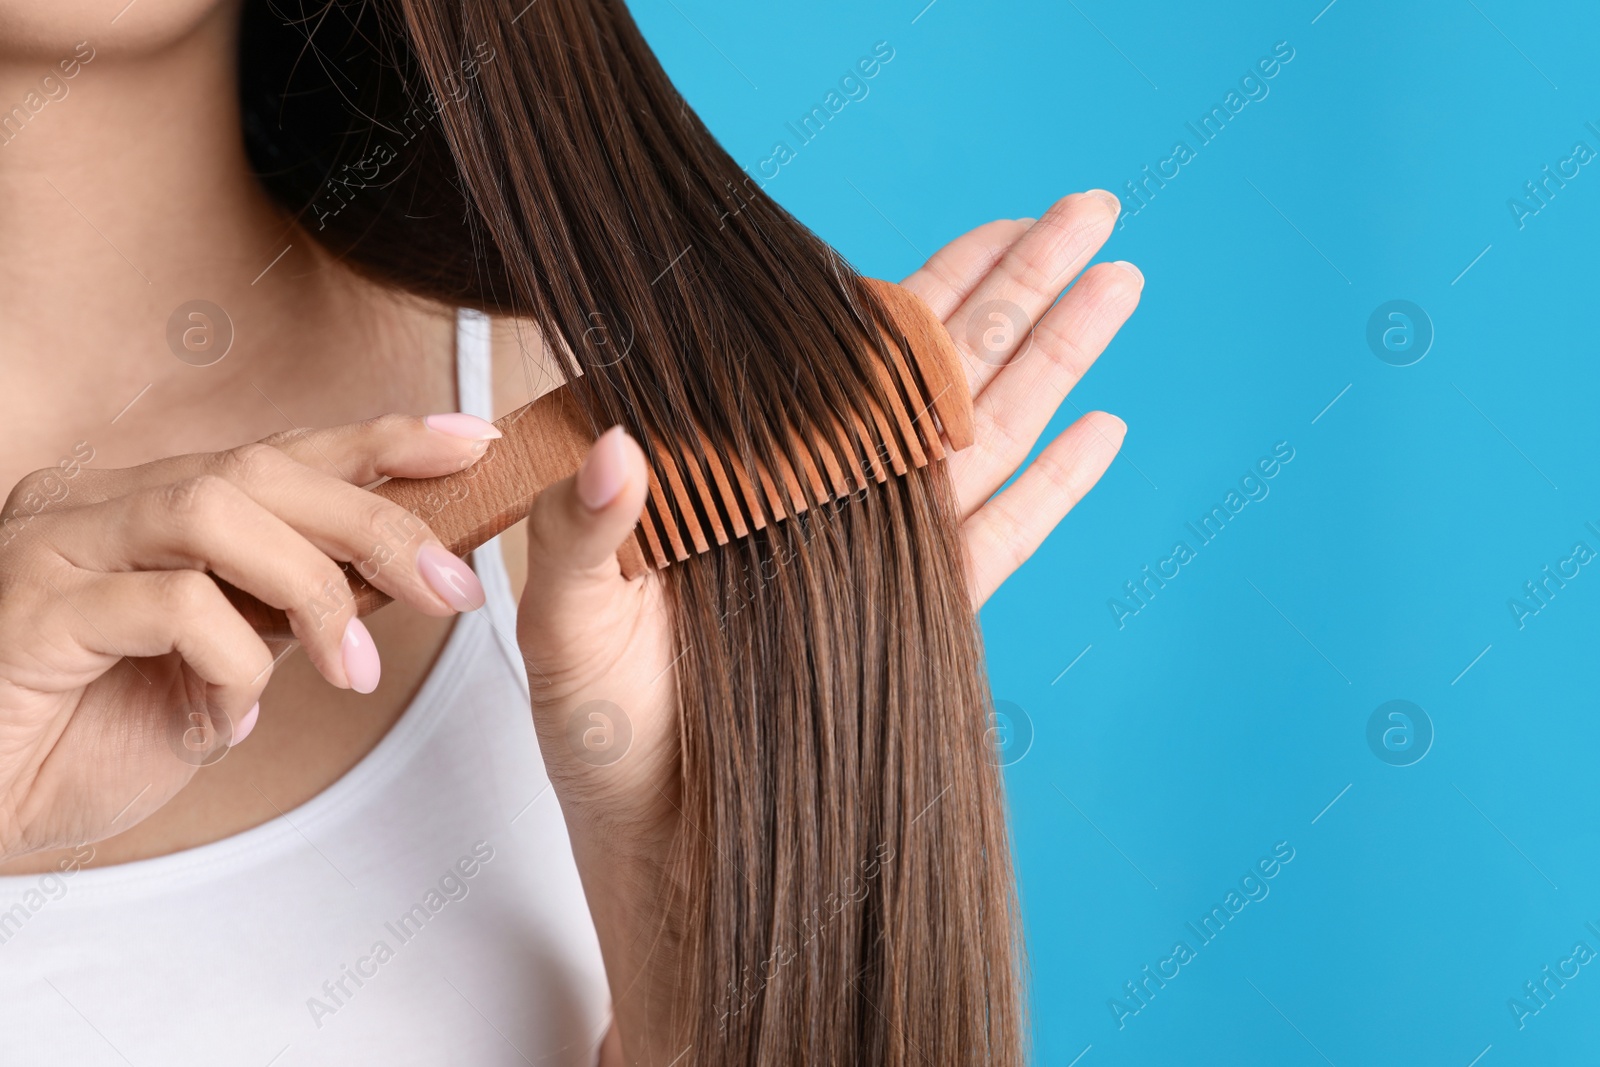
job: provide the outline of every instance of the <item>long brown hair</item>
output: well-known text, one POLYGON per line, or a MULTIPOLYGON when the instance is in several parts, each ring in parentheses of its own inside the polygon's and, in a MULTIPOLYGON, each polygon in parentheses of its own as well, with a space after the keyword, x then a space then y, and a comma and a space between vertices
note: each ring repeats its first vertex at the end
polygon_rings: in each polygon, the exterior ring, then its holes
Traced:
MULTIPOLYGON (((886 317, 856 272, 745 176, 675 90, 619 0, 390 0, 270 8, 264 0, 247 6, 242 77, 250 150, 264 181, 317 239, 364 271, 412 292, 536 322, 596 431, 620 421, 641 441, 687 442, 677 460, 698 463, 696 425, 719 451, 772 471, 780 455, 801 469, 795 442, 855 421, 883 387, 871 372, 886 317)), ((676 963, 675 1040, 696 1064, 857 1063, 1020 1064, 1023 1054, 1021 954, 1000 777, 986 737, 988 697, 951 488, 937 464, 824 506, 664 571, 679 649, 680 773, 676 803, 685 816, 662 897, 676 963)))

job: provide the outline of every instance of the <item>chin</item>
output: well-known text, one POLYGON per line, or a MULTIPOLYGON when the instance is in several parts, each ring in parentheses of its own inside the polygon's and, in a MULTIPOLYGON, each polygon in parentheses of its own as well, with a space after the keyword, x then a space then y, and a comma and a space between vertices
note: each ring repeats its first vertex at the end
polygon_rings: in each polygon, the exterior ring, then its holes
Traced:
POLYGON ((155 56, 185 42, 204 31, 228 33, 236 20, 237 3, 212 0, 57 0, 0 0, 0 65, 27 63, 54 66, 81 54, 85 45, 99 57, 131 59, 155 56))

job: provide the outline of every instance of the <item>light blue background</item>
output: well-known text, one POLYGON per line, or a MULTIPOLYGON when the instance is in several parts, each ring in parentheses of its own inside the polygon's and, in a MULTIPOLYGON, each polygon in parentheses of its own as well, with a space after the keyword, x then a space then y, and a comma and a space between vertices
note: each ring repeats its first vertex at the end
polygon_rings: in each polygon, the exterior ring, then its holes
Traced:
POLYGON ((1008 775, 1032 961, 1037 1063, 1053 1064, 1500 1065, 1592 1062, 1600 1035, 1600 963, 1587 966, 1520 1029, 1506 1002, 1583 940, 1600 951, 1600 842, 1595 829, 1600 566, 1585 567, 1520 630, 1507 602, 1582 541, 1597 550, 1595 307, 1600 165, 1586 166, 1520 230, 1506 202, 1581 141, 1600 151, 1599 11, 1594 5, 1484 0, 1181 3, 853 0, 755 6, 718 0, 638 0, 633 8, 679 85, 738 160, 751 169, 877 40, 889 41, 896 57, 767 188, 869 274, 900 278, 951 236, 992 218, 1039 214, 1058 195, 1098 185, 1115 191, 1163 158, 1277 41, 1294 47, 1294 60, 1109 243, 1105 256, 1138 262, 1149 279, 1137 316, 1063 407, 1053 430, 1093 407, 1129 422, 1124 458, 983 614, 995 695, 1025 708, 1037 737, 1008 775), (1170 547, 1280 440, 1296 451, 1269 487, 1120 631, 1106 602, 1170 547), (1258 859, 1286 840, 1296 858, 1121 1030, 1106 1002, 1168 952, 1258 859), (1365 338, 1368 315, 1388 299, 1412 299, 1430 314, 1437 337, 1423 361, 1400 369, 1376 359, 1365 338), (1365 741, 1368 716, 1391 698, 1420 704, 1437 730, 1432 750, 1409 768, 1381 763, 1365 741))

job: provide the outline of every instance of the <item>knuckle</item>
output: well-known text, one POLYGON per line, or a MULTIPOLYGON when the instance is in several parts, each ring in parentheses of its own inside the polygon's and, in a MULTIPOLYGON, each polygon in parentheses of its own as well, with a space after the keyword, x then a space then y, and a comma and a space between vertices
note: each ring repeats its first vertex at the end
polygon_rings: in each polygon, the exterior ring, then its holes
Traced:
POLYGON ((1034 333, 1035 342, 1041 346, 1053 362, 1064 367, 1074 378, 1080 377, 1094 357, 1084 345, 1080 343, 1071 331, 1047 319, 1035 326, 1034 333))
POLYGON ((24 558, 9 558, 6 568, 0 570, 0 630, 12 636, 34 630, 47 612, 73 610, 55 590, 66 585, 71 570, 49 552, 35 549, 21 554, 24 558))
POLYGON ((299 594, 295 610, 301 614, 319 631, 328 620, 342 618, 347 612, 354 613, 354 599, 344 571, 330 560, 316 567, 306 577, 306 584, 299 594))
POLYGON ((233 482, 246 484, 260 482, 281 468, 286 458, 278 448, 257 441, 217 454, 215 468, 218 474, 233 482))
POLYGON ((8 512, 14 507, 31 497, 46 497, 57 473, 53 468, 44 468, 27 473, 17 482, 6 502, 6 508, 8 512))
MULTIPOLYGON (((998 536, 995 556, 1001 561, 1004 568, 1003 573, 1012 574, 1028 560, 1032 552, 1028 538, 1021 523, 1012 519, 998 536)), ((1011 518, 1008 511, 1007 518, 1011 518)))
POLYGON ((1091 436, 1079 441, 1071 449, 1045 457, 1044 477, 1050 492, 1065 505, 1063 512, 1075 506, 1095 485, 1114 458, 1116 448, 1106 451, 1107 440, 1093 420, 1088 423, 1091 436))
POLYGON ((560 558, 560 547, 567 541, 564 518, 559 514, 559 509, 541 498, 530 511, 527 520, 527 544, 530 561, 536 561, 542 566, 548 567, 556 565, 560 558))
POLYGON ((1085 491, 1082 476, 1076 464, 1060 463, 1052 463, 1043 471, 1047 484, 1056 498, 1067 502, 1069 506, 1081 498, 1085 491))
POLYGON ((350 444, 357 454, 364 456, 372 456, 421 424, 421 419, 393 413, 388 413, 351 424, 345 428, 350 444))
POLYGON ((1019 288, 1031 296, 1045 298, 1059 290, 1064 279, 1062 270, 1055 265, 1055 254, 1043 246, 1036 246, 1029 249, 1015 249, 1008 253, 1001 268, 1019 288))
POLYGON ((416 430, 421 424, 421 420, 415 417, 394 413, 387 413, 367 420, 359 425, 366 436, 370 438, 390 438, 416 430))
POLYGON ((996 420, 994 431, 1000 452, 1008 456, 1013 456, 1019 453, 1025 453, 1028 448, 1028 442, 1024 441, 1010 424, 1004 420, 996 420))
POLYGON ((198 522, 220 517, 237 491, 225 478, 212 474, 202 474, 167 485, 160 493, 159 505, 179 520, 198 522))
POLYGON ((386 545, 393 549, 422 537, 432 536, 428 526, 412 512, 390 501, 369 494, 358 516, 357 527, 363 540, 354 547, 366 550, 386 545))
POLYGON ((1116 313, 1128 313, 1137 304, 1141 294, 1141 288, 1128 271, 1112 263, 1096 264, 1090 273, 1095 283, 1097 300, 1106 310, 1116 313))
POLYGON ((305 427, 297 427, 270 435, 259 442, 261 445, 280 450, 286 449, 308 436, 312 431, 305 427))
POLYGON ((1019 245, 1009 256, 1009 270, 1018 283, 1037 295, 1053 295, 1062 288, 1072 264, 1083 257, 1091 246, 1091 234, 1103 225, 1107 212, 1091 198, 1079 196, 1060 202, 1042 217, 1031 229, 1030 240, 1019 245))
POLYGON ((156 597, 165 610, 173 614, 186 617, 202 614, 214 605, 221 593, 213 581, 200 572, 192 570, 161 571, 157 580, 156 597))
POLYGON ((1011 542, 1007 555, 1008 573, 1014 573, 1019 570, 1030 560, 1033 553, 1032 547, 1023 540, 1018 539, 1011 542))
POLYGON ((1030 555, 1026 545, 1019 537, 1010 537, 1006 541, 1004 550, 1002 554, 1008 573, 1013 573, 1026 563, 1030 555))
POLYGON ((7 498, 0 514, 0 525, 5 530, 0 535, 0 544, 5 543, 30 521, 48 509, 65 501, 70 493, 70 486, 58 468, 44 468, 28 473, 19 480, 7 498))
POLYGON ((0 530, 0 606, 16 607, 18 600, 30 592, 39 593, 50 588, 41 579, 60 573, 60 567, 71 567, 51 546, 48 537, 30 536, 30 527, 21 527, 8 522, 0 530))
POLYGON ((957 241, 941 249, 925 264, 925 268, 952 293, 962 293, 971 287, 972 279, 985 277, 1003 260, 1008 250, 1028 230, 1028 226, 1014 220, 998 219, 985 224, 970 233, 973 242, 957 241))
POLYGON ((961 268, 965 265, 955 264, 948 265, 941 274, 941 280, 946 281, 952 291, 960 293, 971 286, 967 276, 982 278, 992 272, 1004 259, 1017 240, 1027 228, 1018 225, 1014 231, 1004 231, 1004 237, 979 250, 969 271, 961 268))
POLYGON ((948 255, 941 251, 928 260, 924 267, 926 274, 946 293, 957 293, 961 291, 962 275, 955 264, 951 263, 948 255))
POLYGON ((1020 460, 1020 455, 1025 455, 1031 446, 1030 442, 1025 441, 1019 436, 1018 432, 1005 417, 1003 412, 982 420, 984 444, 984 451, 1009 459, 1020 460))

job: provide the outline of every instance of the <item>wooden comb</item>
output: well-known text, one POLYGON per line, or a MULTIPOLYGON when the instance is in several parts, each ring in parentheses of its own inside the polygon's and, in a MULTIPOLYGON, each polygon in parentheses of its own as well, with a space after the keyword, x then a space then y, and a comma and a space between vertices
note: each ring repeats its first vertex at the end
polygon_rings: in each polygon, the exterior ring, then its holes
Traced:
MULTIPOLYGON (((701 433, 699 453, 654 442, 649 497, 637 528, 617 553, 623 574, 630 579, 766 526, 766 511, 781 519, 808 507, 802 477, 818 502, 840 497, 938 460, 973 443, 972 403, 959 355, 942 323, 915 294, 890 282, 866 279, 898 331, 884 334, 889 366, 877 366, 879 381, 892 409, 886 413, 867 403, 872 426, 856 416, 857 438, 879 444, 863 465, 842 427, 834 427, 834 440, 796 441, 802 469, 797 471, 780 455, 777 471, 758 470, 754 479, 737 457, 721 457, 701 433)), ((594 436, 570 390, 563 385, 495 422, 502 435, 473 466, 438 478, 386 480, 371 491, 400 505, 421 520, 413 529, 393 531, 402 548, 427 526, 452 553, 463 557, 524 517, 543 489, 576 473, 594 436)), ((294 640, 287 614, 220 580, 218 584, 259 634, 268 639, 294 640)), ((362 576, 379 562, 343 565, 360 615, 367 615, 391 600, 362 576)))

